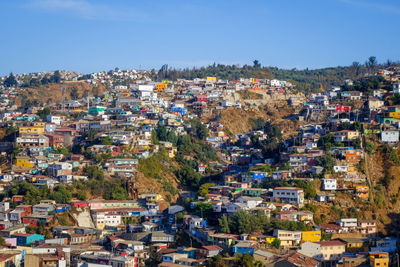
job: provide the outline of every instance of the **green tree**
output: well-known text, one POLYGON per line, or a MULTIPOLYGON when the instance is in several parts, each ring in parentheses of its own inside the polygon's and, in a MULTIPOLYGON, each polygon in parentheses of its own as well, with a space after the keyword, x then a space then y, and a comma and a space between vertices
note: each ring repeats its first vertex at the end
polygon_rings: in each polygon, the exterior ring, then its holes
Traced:
POLYGON ((43 108, 43 109, 38 111, 37 114, 40 118, 40 119, 45 120, 46 120, 47 116, 51 114, 51 110, 50 109, 46 107, 47 108, 43 108))
POLYGON ((102 140, 102 142, 101 140, 102 145, 112 145, 113 143, 113 142, 110 136, 105 136, 102 140))
POLYGON ((222 216, 222 217, 218 219, 219 223, 219 227, 220 231, 224 233, 228 233, 228 234, 230 233, 229 220, 227 216, 225 215, 222 216))
POLYGON ((119 184, 117 183, 113 183, 105 188, 105 191, 103 195, 104 199, 109 200, 123 200, 127 199, 128 195, 126 189, 119 184))
POLYGON ((280 248, 281 243, 280 239, 276 238, 272 243, 273 246, 278 249, 280 248))
POLYGON ((11 72, 9 76, 4 80, 4 86, 7 87, 17 86, 17 84, 18 84, 16 79, 13 73, 11 72))
POLYGON ((400 95, 399 93, 395 93, 392 97, 393 106, 394 105, 399 105, 400 103, 400 95))
POLYGON ((208 194, 209 194, 209 187, 215 186, 217 184, 213 183, 206 183, 201 185, 198 191, 198 193, 200 196, 204 196, 208 194))
POLYGON ((50 82, 55 83, 60 83, 61 81, 61 75, 59 71, 57 69, 52 76, 50 78, 50 82))
POLYGON ((330 155, 327 154, 318 159, 318 164, 324 168, 326 172, 332 172, 333 170, 333 168, 336 164, 336 159, 330 155))
POLYGON ((58 203, 67 204, 69 203, 72 197, 72 195, 71 191, 66 189, 64 185, 60 185, 56 187, 54 192, 50 194, 50 198, 54 200, 58 203))
POLYGON ((153 129, 151 133, 151 136, 152 144, 159 144, 159 141, 157 137, 157 132, 153 129))
POLYGON ((179 181, 181 181, 181 183, 194 189, 198 188, 200 182, 201 176, 201 175, 194 170, 190 165, 186 164, 185 164, 181 166, 181 167, 176 173, 176 175, 179 181))
POLYGON ((70 92, 70 96, 72 100, 75 100, 79 98, 79 93, 77 88, 75 87, 73 87, 70 92))

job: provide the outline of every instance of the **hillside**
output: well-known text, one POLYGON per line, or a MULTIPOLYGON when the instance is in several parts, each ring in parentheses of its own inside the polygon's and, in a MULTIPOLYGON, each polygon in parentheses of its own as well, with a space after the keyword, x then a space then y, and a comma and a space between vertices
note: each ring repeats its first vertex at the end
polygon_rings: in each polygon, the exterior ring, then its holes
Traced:
MULTIPOLYGON (((16 105, 22 105, 27 102, 42 104, 51 104, 60 103, 62 99, 62 89, 61 91, 62 84, 58 83, 53 83, 51 84, 43 85, 36 87, 21 88, 21 93, 16 100, 16 105)), ((106 90, 105 86, 100 83, 96 86, 94 86, 86 82, 82 81, 75 81, 73 82, 65 82, 65 96, 64 94, 66 100, 72 99, 72 94, 76 94, 75 98, 80 98, 85 97, 88 93, 93 96, 102 95, 106 90)))

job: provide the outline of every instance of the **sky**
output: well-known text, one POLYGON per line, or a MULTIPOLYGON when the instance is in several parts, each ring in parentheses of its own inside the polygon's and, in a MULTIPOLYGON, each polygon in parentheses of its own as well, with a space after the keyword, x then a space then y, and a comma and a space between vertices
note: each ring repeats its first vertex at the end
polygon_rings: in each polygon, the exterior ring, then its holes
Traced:
POLYGON ((209 65, 215 62, 225 64, 251 64, 256 58, 264 66, 275 66, 283 68, 314 68, 349 65, 354 61, 365 62, 369 56, 376 56, 379 63, 388 60, 400 61, 400 1, 396 0, 178 0, 0 0, 0 75, 58 70, 73 70, 84 73, 89 73, 116 68, 127 69, 158 69, 164 64, 178 68, 209 65))

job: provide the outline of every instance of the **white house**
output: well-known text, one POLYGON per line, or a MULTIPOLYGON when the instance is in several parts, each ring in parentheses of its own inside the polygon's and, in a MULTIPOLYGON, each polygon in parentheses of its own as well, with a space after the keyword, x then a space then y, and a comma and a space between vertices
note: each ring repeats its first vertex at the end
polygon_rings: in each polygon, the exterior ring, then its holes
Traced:
POLYGON ((263 199, 260 197, 253 197, 243 196, 239 198, 238 197, 237 202, 238 202, 243 204, 247 206, 246 207, 250 209, 254 208, 260 204, 262 203, 263 199))
POLYGON ((47 122, 56 124, 57 125, 61 125, 61 122, 62 120, 60 116, 47 115, 46 120, 47 122))
POLYGON ((348 166, 346 165, 341 165, 343 166, 339 165, 335 165, 333 168, 333 169, 335 173, 342 172, 347 173, 348 171, 348 166))
POLYGON ((273 197, 274 199, 278 199, 282 202, 287 203, 293 203, 297 204, 301 207, 304 203, 304 193, 303 189, 294 187, 277 187, 273 189, 273 197))
POLYGON ((344 231, 346 232, 352 229, 356 229, 357 227, 357 218, 342 218, 336 221, 337 226, 338 225, 341 226, 344 231))
POLYGON ((322 190, 336 190, 337 188, 337 183, 336 179, 322 179, 322 190))
POLYGON ((229 203, 225 204, 225 206, 226 212, 231 213, 232 213, 236 212, 240 210, 245 210, 247 208, 246 205, 245 205, 241 203, 229 203))
POLYGON ((395 130, 386 130, 381 132, 381 138, 382 142, 387 143, 391 143, 391 144, 399 142, 399 131, 395 130))
POLYGON ((393 86, 393 93, 400 93, 400 82, 396 82, 398 83, 394 83, 393 86))
POLYGON ((192 217, 191 219, 190 217, 189 224, 189 231, 191 231, 195 229, 195 228, 202 227, 203 225, 204 219, 202 218, 196 217, 192 217))
POLYGON ((291 247, 300 244, 302 233, 301 231, 289 231, 285 230, 275 229, 273 233, 273 236, 277 238, 281 241, 281 246, 286 247, 291 247))
POLYGON ((280 87, 281 86, 281 82, 279 80, 275 79, 271 79, 270 82, 270 86, 273 87, 280 87))

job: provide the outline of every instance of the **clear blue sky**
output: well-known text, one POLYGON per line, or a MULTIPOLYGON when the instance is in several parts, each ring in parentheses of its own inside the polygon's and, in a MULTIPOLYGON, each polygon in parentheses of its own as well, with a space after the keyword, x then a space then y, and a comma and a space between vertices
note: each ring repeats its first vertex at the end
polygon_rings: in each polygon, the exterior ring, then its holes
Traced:
POLYGON ((87 73, 114 68, 160 68, 162 64, 178 67, 186 67, 207 65, 213 62, 231 64, 250 64, 256 58, 264 65, 292 68, 313 68, 351 64, 354 60, 364 62, 369 56, 375 55, 379 61, 400 60, 400 2, 395 0, 211 0, 31 0, 0 0, 0 7, 0 74, 46 71, 61 69, 87 73))

